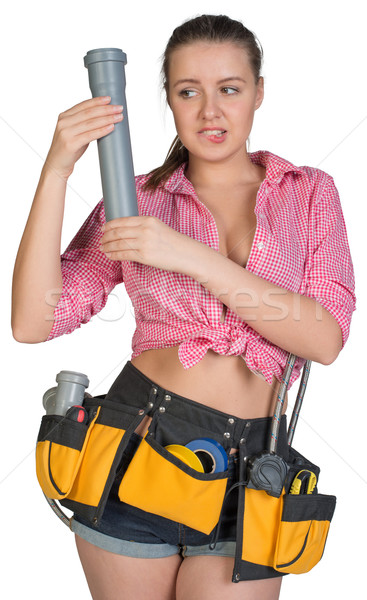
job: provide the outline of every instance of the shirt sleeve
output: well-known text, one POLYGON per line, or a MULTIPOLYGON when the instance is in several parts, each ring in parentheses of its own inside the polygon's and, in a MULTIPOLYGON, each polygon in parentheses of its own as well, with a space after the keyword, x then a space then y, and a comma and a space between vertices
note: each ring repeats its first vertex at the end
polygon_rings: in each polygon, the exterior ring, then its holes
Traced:
POLYGON ((113 261, 107 258, 99 249, 102 234, 101 227, 105 222, 103 202, 102 200, 88 217, 61 257, 62 281, 63 279, 62 292, 55 308, 53 326, 49 335, 47 341, 64 334, 69 334, 82 324, 86 323, 105 306, 109 294, 116 285, 123 281, 120 261, 113 261))
POLYGON ((305 295, 313 298, 332 314, 340 326, 342 333, 342 349, 349 336, 351 320, 353 312, 356 308, 355 282, 353 265, 349 247, 346 228, 339 196, 332 177, 328 177, 324 190, 316 205, 312 221, 313 225, 313 247, 311 263, 306 288, 305 295))

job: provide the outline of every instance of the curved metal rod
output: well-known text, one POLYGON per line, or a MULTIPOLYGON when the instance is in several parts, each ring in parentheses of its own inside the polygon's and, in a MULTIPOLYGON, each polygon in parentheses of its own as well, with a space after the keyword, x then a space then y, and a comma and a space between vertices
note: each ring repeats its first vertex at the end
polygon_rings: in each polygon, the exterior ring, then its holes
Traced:
MULTIPOLYGON (((297 357, 293 354, 290 353, 283 374, 279 389, 277 401, 274 413, 269 442, 269 452, 275 454, 277 449, 278 437, 283 405, 284 405, 285 395, 287 391, 289 382, 294 366, 297 357)), ((287 434, 288 446, 292 443, 295 430, 306 389, 312 361, 311 360, 307 360, 303 368, 302 377, 300 383, 287 434)))
POLYGON ((274 454, 276 453, 280 423, 281 416, 284 403, 285 395, 287 391, 288 385, 290 378, 296 359, 296 355, 289 353, 285 369, 282 376, 282 380, 280 384, 279 389, 276 406, 274 412, 269 442, 269 453, 274 454))
POLYGON ((293 410, 290 422, 288 429, 288 445, 292 444, 294 434, 302 404, 307 384, 311 366, 312 360, 307 360, 304 366, 295 404, 293 410))
POLYGON ((70 528, 70 524, 71 522, 69 518, 59 507, 55 500, 49 498, 44 494, 45 497, 48 503, 54 512, 62 522, 70 528))

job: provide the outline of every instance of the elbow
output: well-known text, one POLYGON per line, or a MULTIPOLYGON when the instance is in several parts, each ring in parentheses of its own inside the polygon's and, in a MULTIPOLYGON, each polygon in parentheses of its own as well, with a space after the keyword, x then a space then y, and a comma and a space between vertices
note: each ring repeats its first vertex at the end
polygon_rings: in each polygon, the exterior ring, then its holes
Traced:
POLYGON ((323 355, 317 362, 318 362, 323 365, 327 366, 332 364, 337 358, 339 354, 339 350, 337 353, 327 354, 323 355))
POLYGON ((336 341, 335 339, 333 343, 325 344, 321 350, 321 354, 317 362, 321 363, 323 365, 327 366, 332 364, 338 357, 341 350, 343 346, 341 331, 339 336, 338 334, 336 341))
POLYGON ((320 334, 319 343, 316 344, 318 348, 317 352, 318 356, 317 362, 326 366, 331 365, 337 358, 343 346, 343 335, 341 327, 335 318, 325 309, 323 309, 323 322, 324 326, 320 334))
POLYGON ((13 338, 18 342, 28 344, 35 344, 43 342, 48 339, 54 323, 54 314, 45 314, 33 307, 18 303, 13 302, 11 310, 11 328, 13 338))
POLYGON ((14 328, 12 328, 12 333, 13 337, 16 341, 20 343, 33 344, 40 343, 46 341, 47 338, 41 338, 30 334, 30 333, 14 328))
POLYGON ((47 340, 49 332, 34 331, 28 326, 23 325, 16 322, 12 320, 11 326, 13 338, 19 343, 34 344, 43 342, 47 340))

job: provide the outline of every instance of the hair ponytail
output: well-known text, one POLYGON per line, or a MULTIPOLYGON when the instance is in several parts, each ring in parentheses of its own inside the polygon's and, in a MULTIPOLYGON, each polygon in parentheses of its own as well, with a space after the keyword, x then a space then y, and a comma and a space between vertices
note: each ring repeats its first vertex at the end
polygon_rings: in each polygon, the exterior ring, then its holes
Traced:
POLYGON ((188 161, 188 152, 177 135, 176 136, 170 147, 164 162, 161 166, 152 170, 149 174, 149 178, 143 187, 148 190, 155 190, 160 185, 164 183, 181 164, 188 161))

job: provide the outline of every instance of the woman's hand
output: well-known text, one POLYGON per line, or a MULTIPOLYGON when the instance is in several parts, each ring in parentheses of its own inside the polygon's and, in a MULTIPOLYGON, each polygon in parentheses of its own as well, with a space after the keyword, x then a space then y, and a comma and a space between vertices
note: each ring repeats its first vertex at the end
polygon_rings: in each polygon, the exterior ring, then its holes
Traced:
POLYGON ((198 252, 203 251, 204 248, 210 250, 210 248, 186 235, 178 232, 154 216, 133 216, 111 220, 102 227, 103 235, 101 239, 101 250, 109 259, 121 261, 128 260, 162 269, 191 275, 195 263, 198 259, 198 252))
POLYGON ((76 162, 84 153, 91 141, 96 140, 110 133, 114 128, 114 123, 119 122, 123 119, 122 113, 123 107, 110 104, 110 97, 96 97, 82 102, 67 110, 59 115, 51 146, 46 160, 45 167, 49 167, 61 177, 67 179, 73 171, 76 162))

